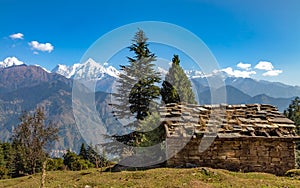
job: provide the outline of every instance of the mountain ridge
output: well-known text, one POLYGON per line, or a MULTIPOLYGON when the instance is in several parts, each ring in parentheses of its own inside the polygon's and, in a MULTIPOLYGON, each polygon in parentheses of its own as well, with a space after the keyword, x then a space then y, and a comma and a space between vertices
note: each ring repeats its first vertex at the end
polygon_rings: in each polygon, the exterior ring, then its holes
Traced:
MULTIPOLYGON (((68 78, 55 72, 49 73, 40 66, 20 64, 20 65, 10 64, 13 65, 4 68, 0 68, 0 138, 3 142, 8 140, 15 126, 18 125, 18 117, 25 111, 32 111, 38 106, 45 108, 48 118, 56 123, 59 128, 61 139, 56 144, 56 149, 70 149, 77 150, 82 142, 85 142, 78 130, 74 117, 72 105, 72 90, 73 84, 76 79, 75 76, 68 78)), ((225 88, 215 88, 209 87, 207 78, 203 77, 197 77, 195 73, 193 78, 191 78, 192 83, 198 91, 200 104, 209 104, 213 94, 215 104, 225 102, 219 97, 218 99, 218 94, 225 90, 226 92, 226 102, 229 104, 269 103, 278 107, 280 111, 285 110, 294 96, 286 97, 275 97, 269 96, 265 93, 252 96, 248 93, 236 87, 240 85, 248 89, 255 88, 250 84, 254 83, 259 85, 261 83, 251 79, 247 79, 227 78, 225 88)), ((119 126, 106 127, 111 124, 118 125, 108 105, 110 103, 109 94, 111 91, 112 84, 117 78, 102 72, 93 76, 78 74, 79 76, 83 75, 83 78, 90 78, 92 83, 96 79, 96 88, 99 88, 95 94, 96 107, 102 122, 98 125, 104 126, 108 133, 117 133, 122 131, 119 126)), ((93 62, 89 61, 88 63, 82 65, 79 70, 94 70, 89 73, 97 73, 97 65, 93 62), (91 68, 94 64, 96 68, 91 68)), ((273 84, 272 87, 283 88, 287 88, 292 87, 281 83, 270 83, 264 80, 262 84, 273 84)), ((89 114, 91 109, 86 109, 84 113, 89 114)), ((86 89, 89 94, 95 90, 86 89)), ((106 70, 109 66, 100 65, 106 70)), ((81 101, 75 101, 78 105, 81 101)))
MULTIPOLYGON (((0 80, 1 84, 0 91, 0 141, 8 141, 14 129, 19 123, 19 118, 25 111, 30 112, 34 111, 36 107, 41 107, 45 109, 47 120, 53 122, 59 129, 60 140, 56 142, 54 148, 57 150, 64 150, 68 149, 77 150, 80 146, 81 143, 85 142, 78 130, 74 116, 72 106, 74 102, 77 104, 81 101, 73 101, 72 94, 73 81, 55 73, 48 73, 42 67, 21 65, 19 66, 13 66, 4 69, 0 69, 0 80)), ((106 109, 106 100, 107 93, 98 92, 94 95, 98 105, 99 113, 101 117, 106 117, 106 119, 102 119, 102 126, 106 126, 106 121, 113 121, 111 120, 112 113, 106 109)), ((90 92, 87 88, 86 92, 90 92)))
POLYGON ((59 64, 50 72, 52 72, 63 75, 67 78, 76 79, 90 79, 99 80, 106 76, 110 76, 116 78, 118 78, 119 71, 115 68, 112 66, 102 65, 98 63, 91 58, 88 59, 88 60, 82 63, 78 63, 70 66, 59 64))
MULTIPOLYGON (((289 98, 297 96, 300 96, 300 86, 293 86, 289 85, 279 82, 272 82, 264 80, 256 80, 252 78, 233 77, 217 71, 217 72, 213 74, 207 75, 202 72, 198 70, 185 70, 185 72, 188 77, 192 82, 202 86, 197 86, 197 89, 202 89, 206 87, 213 87, 208 84, 207 79, 220 81, 223 80, 223 85, 230 85, 253 97, 262 94, 266 94, 271 97, 276 98, 289 98)), ((81 64, 75 64, 71 66, 59 65, 51 71, 60 74, 68 78, 75 79, 89 79, 100 80, 107 77, 111 77, 117 79, 120 73, 115 67, 104 65, 108 63, 100 64, 90 58, 87 61, 81 64), (94 70, 96 71, 89 71, 94 70)), ((167 74, 168 71, 160 67, 157 67, 157 70, 163 75, 167 74)))

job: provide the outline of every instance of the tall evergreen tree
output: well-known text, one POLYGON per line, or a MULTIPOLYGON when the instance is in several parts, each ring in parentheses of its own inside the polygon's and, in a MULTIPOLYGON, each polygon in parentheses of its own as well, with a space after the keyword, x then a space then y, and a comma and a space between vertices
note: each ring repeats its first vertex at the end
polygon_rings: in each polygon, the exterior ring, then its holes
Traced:
POLYGON ((6 167, 6 163, 4 154, 1 142, 0 144, 0 179, 4 178, 8 173, 8 169, 6 167))
MULTIPOLYGON (((299 136, 300 134, 300 99, 299 97, 295 97, 295 99, 291 101, 291 103, 287 109, 283 111, 285 116, 293 121, 294 121, 296 128, 296 132, 299 136)), ((298 141, 296 142, 297 146, 296 146, 299 151, 300 149, 300 141, 298 141)))
POLYGON ((90 163, 94 164, 96 168, 102 167, 107 165, 108 163, 107 158, 106 160, 106 155, 105 157, 103 152, 102 155, 100 155, 98 150, 97 146, 94 147, 90 144, 87 148, 87 159, 90 163))
POLYGON ((178 55, 174 55, 173 59, 172 60, 172 64, 165 78, 165 80, 162 85, 162 87, 160 91, 162 98, 162 99, 165 104, 169 103, 173 103, 184 102, 192 104, 196 104, 195 96, 192 90, 192 86, 190 81, 184 72, 180 65, 180 60, 178 55))
POLYGON ((139 29, 136 33, 132 42, 133 42, 129 48, 130 51, 134 52, 134 57, 127 57, 129 65, 125 66, 121 66, 121 73, 119 76, 117 88, 117 93, 114 94, 114 98, 116 99, 116 104, 113 104, 114 108, 114 113, 117 118, 131 117, 133 116, 137 119, 141 120, 149 115, 149 108, 150 102, 159 97, 159 87, 154 84, 161 82, 160 81, 160 74, 154 70, 154 61, 156 61, 156 58, 154 54, 150 52, 147 41, 148 39, 143 31, 139 29))
POLYGON ((288 108, 284 111, 284 115, 288 118, 295 122, 296 127, 296 131, 299 136, 300 134, 300 98, 298 97, 295 98, 295 99, 291 101, 291 103, 288 108))
POLYGON ((80 148, 79 156, 83 159, 87 160, 87 151, 84 143, 83 142, 80 148))
MULTIPOLYGON (((121 73, 119 76, 117 87, 117 93, 113 94, 115 100, 115 104, 112 104, 114 110, 114 114, 116 118, 127 118, 135 121, 130 123, 125 126, 130 126, 137 127, 140 120, 144 120, 147 116, 151 115, 150 108, 152 102, 159 98, 160 94, 160 89, 157 85, 160 81, 160 74, 156 72, 154 68, 155 64, 153 62, 157 60, 154 54, 150 52, 147 41, 148 39, 143 31, 139 29, 136 33, 129 50, 135 53, 133 57, 127 57, 129 65, 125 66, 121 66, 121 73)), ((114 137, 119 141, 128 144, 132 144, 137 143, 138 135, 139 134, 133 133, 128 135, 118 136, 114 137)))
POLYGON ((4 156, 4 152, 3 151, 1 143, 0 145, 0 167, 4 167, 6 164, 4 156))
POLYGON ((164 81, 162 84, 161 92, 162 100, 165 104, 172 103, 176 103, 180 102, 180 98, 178 93, 177 92, 177 91, 173 85, 167 81, 164 81))
POLYGON ((15 171, 14 164, 15 166, 14 159, 14 153, 15 155, 16 151, 14 151, 11 143, 5 142, 7 143, 2 143, 2 147, 4 155, 4 159, 6 164, 6 168, 8 169, 8 175, 11 177, 15 171))

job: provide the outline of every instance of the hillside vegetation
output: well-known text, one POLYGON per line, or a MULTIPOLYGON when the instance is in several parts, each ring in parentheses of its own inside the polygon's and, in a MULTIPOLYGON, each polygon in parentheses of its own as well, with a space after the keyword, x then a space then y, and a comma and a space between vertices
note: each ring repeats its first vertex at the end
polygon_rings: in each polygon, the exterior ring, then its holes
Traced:
MULTIPOLYGON (((143 171, 138 171, 108 172, 101 172, 100 169, 92 169, 81 171, 56 171, 48 172, 47 174, 45 186, 51 188, 56 188, 61 187, 65 188, 70 187, 95 187, 151 187, 155 188, 160 187, 299 187, 300 183, 300 177, 278 177, 272 174, 260 173, 238 173, 225 170, 206 168, 178 169, 166 168, 159 168, 143 171)), ((20 188, 39 187, 40 179, 40 173, 32 176, 27 176, 19 178, 3 180, 0 181, 0 187, 11 187, 20 188)))

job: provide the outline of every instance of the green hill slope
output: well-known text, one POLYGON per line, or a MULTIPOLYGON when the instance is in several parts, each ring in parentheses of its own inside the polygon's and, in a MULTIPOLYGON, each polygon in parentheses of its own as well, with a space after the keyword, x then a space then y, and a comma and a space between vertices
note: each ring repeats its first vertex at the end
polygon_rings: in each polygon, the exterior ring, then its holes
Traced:
MULTIPOLYGON (((179 169, 165 168, 159 168, 143 171, 127 171, 114 173, 106 172, 100 172, 100 170, 94 169, 83 171, 67 171, 47 172, 46 182, 45 186, 49 188, 60 187, 81 187, 79 188, 90 187, 96 188, 103 187, 151 187, 155 188, 160 187, 256 187, 299 187, 300 181, 297 177, 292 178, 288 177, 278 177, 271 174, 261 173, 238 173, 208 168, 179 169)), ((20 178, 4 180, 0 180, 0 187, 10 187, 15 188, 20 187, 24 188, 35 187, 39 187, 40 175, 36 175, 34 176, 28 176, 20 178)))

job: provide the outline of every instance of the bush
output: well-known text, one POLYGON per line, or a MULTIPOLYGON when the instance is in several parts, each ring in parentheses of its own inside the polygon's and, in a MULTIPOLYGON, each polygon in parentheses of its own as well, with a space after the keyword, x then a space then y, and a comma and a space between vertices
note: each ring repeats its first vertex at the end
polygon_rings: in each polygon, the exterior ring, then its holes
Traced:
POLYGON ((0 179, 4 179, 8 177, 8 172, 9 172, 7 168, 5 167, 0 166, 0 179))
POLYGON ((64 162, 62 158, 52 158, 54 159, 49 159, 47 162, 47 171, 52 171, 63 170, 64 168, 64 162))
POLYGON ((79 158, 71 164, 71 166, 70 170, 78 171, 79 170, 84 170, 90 168, 92 166, 93 166, 90 162, 80 158, 79 158))
POLYGON ((72 152, 68 151, 63 157, 64 157, 63 162, 64 166, 65 164, 69 170, 71 170, 75 171, 87 169, 93 167, 94 165, 90 162, 81 158, 81 157, 72 152))

